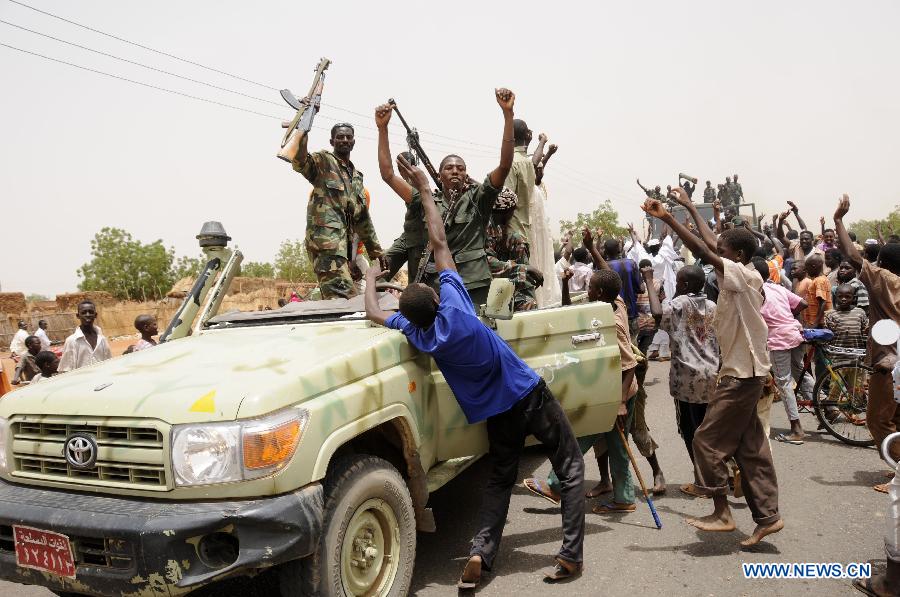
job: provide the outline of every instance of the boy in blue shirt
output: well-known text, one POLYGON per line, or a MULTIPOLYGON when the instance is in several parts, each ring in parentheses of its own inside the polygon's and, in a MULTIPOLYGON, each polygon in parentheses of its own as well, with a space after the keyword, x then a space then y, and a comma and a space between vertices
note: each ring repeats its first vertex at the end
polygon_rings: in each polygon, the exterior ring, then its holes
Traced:
MULTIPOLYGON (((584 463, 575 436, 563 410, 543 381, 502 339, 482 323, 459 275, 447 244, 445 231, 424 172, 400 158, 400 169, 419 191, 440 282, 440 298, 431 286, 410 283, 401 295, 398 314, 380 310, 375 289, 377 279, 382 273, 375 267, 368 269, 365 299, 367 317, 374 322, 402 331, 413 346, 433 357, 470 423, 486 421, 490 455, 493 467, 482 501, 480 529, 473 539, 469 558, 458 583, 460 589, 474 588, 480 583, 482 569, 490 570, 499 547, 507 515, 512 490, 518 477, 518 463, 527 435, 533 435, 549 449, 551 462, 561 482, 563 542, 553 569, 544 575, 551 581, 572 577, 582 572, 584 528, 583 485, 584 463)), ((512 143, 512 132, 503 136, 512 143)))

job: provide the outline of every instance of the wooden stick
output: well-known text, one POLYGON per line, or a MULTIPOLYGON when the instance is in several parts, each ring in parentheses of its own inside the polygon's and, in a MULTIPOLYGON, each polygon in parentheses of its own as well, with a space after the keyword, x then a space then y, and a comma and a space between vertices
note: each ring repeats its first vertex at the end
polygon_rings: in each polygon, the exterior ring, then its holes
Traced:
POLYGON ((650 509, 657 529, 661 529, 662 525, 661 521, 648 492, 634 457, 627 439, 622 428, 617 421, 616 427, 627 453, 633 469, 637 477, 644 496, 650 509))

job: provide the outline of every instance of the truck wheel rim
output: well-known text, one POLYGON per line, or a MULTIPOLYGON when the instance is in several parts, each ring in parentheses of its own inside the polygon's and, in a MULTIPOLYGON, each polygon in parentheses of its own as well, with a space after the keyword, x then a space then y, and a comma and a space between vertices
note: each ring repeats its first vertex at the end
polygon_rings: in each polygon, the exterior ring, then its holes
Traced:
POLYGON ((356 509, 347 527, 341 549, 342 582, 346 594, 356 596, 375 596, 386 595, 392 586, 400 563, 399 552, 399 526, 394 512, 390 505, 382 499, 368 499, 356 509))

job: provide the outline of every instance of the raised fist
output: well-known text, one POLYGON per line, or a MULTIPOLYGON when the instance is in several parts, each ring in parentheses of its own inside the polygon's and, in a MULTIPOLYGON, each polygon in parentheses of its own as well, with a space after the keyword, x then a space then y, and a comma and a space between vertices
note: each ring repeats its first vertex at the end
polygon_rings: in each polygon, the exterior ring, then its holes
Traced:
POLYGON ((515 94, 507 88, 497 88, 495 91, 495 95, 498 105, 505 111, 512 111, 515 101, 515 94))
POLYGON ((393 107, 389 104, 383 104, 375 108, 375 118, 377 127, 382 128, 387 126, 391 118, 393 107))

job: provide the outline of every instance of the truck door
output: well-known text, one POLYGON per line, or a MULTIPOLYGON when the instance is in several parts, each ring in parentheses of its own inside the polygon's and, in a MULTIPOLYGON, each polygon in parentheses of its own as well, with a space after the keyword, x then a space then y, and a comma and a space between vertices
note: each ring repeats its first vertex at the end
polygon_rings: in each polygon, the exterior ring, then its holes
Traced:
MULTIPOLYGON (((577 436, 609 431, 613 425, 621 395, 621 367, 612 308, 606 303, 588 303, 573 306, 516 313, 510 321, 497 321, 497 332, 527 364, 542 376, 565 410, 577 436)), ((484 424, 469 425, 439 370, 432 365, 432 389, 437 407, 438 460, 487 453, 488 445, 484 424)))

